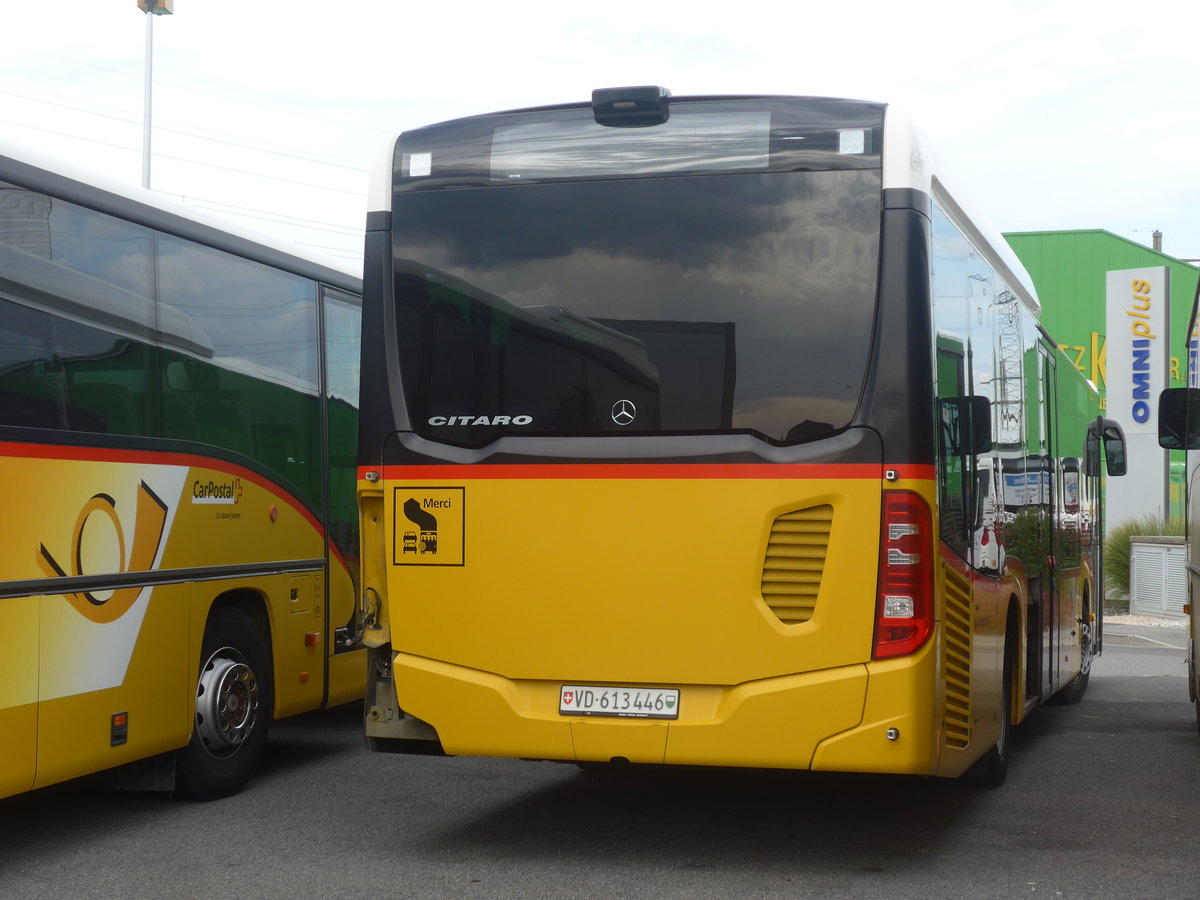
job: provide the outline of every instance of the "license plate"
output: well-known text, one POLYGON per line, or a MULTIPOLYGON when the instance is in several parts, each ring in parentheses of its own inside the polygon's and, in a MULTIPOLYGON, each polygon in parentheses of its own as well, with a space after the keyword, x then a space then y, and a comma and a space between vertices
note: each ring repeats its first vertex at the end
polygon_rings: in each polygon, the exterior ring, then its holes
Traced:
POLYGON ((679 689, 622 687, 586 685, 563 685, 560 691, 559 713, 563 715, 626 717, 646 718, 677 719, 679 707, 679 689))

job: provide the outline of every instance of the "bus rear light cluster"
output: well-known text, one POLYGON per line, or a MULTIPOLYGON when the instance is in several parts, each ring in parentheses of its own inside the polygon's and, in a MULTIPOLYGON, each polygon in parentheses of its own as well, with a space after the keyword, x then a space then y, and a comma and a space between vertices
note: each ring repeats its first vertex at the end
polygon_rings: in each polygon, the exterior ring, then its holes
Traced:
POLYGON ((919 495, 904 491, 884 492, 880 547, 879 586, 873 655, 877 659, 907 654, 919 649, 933 631, 933 551, 932 516, 929 507, 919 495))

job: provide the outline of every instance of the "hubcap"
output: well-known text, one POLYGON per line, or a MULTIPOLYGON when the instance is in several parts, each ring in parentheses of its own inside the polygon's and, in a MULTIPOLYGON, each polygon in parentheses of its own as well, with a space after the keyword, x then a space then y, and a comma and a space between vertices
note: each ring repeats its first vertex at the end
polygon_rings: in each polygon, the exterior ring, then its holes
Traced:
POLYGON ((1093 655, 1091 643, 1091 629, 1089 623, 1085 622, 1081 626, 1081 667, 1080 676, 1087 675, 1090 671, 1090 667, 1092 663, 1093 655))
POLYGON ((254 673, 241 654, 235 648, 225 647, 213 653, 202 670, 197 687, 196 712, 196 729, 206 750, 214 757, 226 758, 236 753, 252 731, 258 715, 259 697, 258 685, 254 673))

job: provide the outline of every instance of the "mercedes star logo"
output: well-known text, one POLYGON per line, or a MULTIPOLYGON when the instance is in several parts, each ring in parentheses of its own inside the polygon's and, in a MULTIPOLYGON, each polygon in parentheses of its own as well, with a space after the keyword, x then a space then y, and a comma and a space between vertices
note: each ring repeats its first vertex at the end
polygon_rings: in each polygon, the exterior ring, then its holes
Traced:
POLYGON ((634 403, 626 399, 622 399, 613 404, 611 414, 613 421, 618 425, 623 426, 631 424, 634 420, 636 416, 636 407, 634 403))

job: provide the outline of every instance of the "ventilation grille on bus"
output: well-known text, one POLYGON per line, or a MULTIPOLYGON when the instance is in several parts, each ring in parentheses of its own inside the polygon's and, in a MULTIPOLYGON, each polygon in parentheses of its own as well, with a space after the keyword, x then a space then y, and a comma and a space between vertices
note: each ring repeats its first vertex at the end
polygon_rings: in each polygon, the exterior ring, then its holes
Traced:
POLYGON ((943 724, 947 747, 963 749, 967 747, 970 739, 971 651, 972 609, 969 583, 957 572, 945 567, 943 666, 945 677, 945 696, 943 714, 943 724))
POLYGON ((770 534, 761 582, 761 591, 764 601, 783 624, 797 624, 809 621, 814 613, 827 551, 833 514, 832 505, 822 505, 781 515, 774 522, 770 534))

